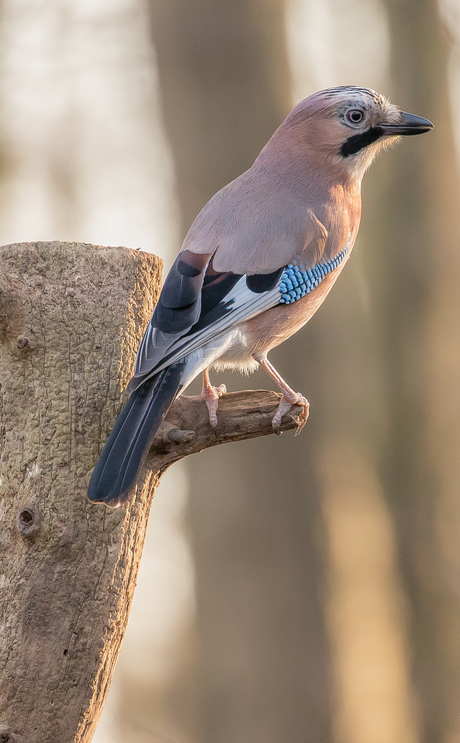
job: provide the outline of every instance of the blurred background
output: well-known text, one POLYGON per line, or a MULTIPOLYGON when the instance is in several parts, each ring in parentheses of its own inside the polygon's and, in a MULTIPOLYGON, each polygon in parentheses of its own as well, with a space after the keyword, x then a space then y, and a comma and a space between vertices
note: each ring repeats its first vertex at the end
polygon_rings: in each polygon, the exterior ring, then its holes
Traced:
MULTIPOLYGON (((216 190, 245 170, 294 104, 319 88, 347 84, 374 87, 406 110, 430 118, 437 127, 430 136, 407 140, 377 161, 364 181, 362 226, 354 254, 329 299, 305 329, 273 353, 272 360, 292 386, 310 398, 311 416, 302 435, 265 438, 210 450, 168 471, 154 500, 140 576, 126 638, 94 743, 460 743, 460 50, 460 0, 265 0, 0 0, 0 243, 55 239, 131 247, 157 253, 169 267, 194 216, 216 190)), ((218 376, 231 390, 272 386, 260 372, 248 380, 235 375, 218 376)))

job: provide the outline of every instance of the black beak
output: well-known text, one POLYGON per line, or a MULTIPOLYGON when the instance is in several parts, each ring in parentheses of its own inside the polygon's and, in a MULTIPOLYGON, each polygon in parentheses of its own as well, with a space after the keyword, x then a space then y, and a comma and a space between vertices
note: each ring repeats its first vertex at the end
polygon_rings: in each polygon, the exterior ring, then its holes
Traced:
POLYGON ((385 135, 391 136, 404 135, 415 135, 425 133, 429 131, 433 128, 433 124, 428 120, 419 116, 404 112, 401 112, 401 121, 397 124, 384 123, 379 125, 385 135))

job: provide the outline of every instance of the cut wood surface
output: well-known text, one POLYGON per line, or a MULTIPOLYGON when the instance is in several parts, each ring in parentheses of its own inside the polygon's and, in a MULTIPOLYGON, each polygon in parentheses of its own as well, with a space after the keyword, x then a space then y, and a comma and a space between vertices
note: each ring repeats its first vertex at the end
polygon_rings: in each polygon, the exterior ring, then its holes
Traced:
MULTIPOLYGON (((198 397, 182 397, 175 401, 155 439, 134 498, 123 508, 113 510, 87 502, 86 488, 98 455, 126 398, 124 390, 130 377, 138 344, 152 312, 160 287, 161 260, 151 254, 119 247, 99 247, 78 243, 20 243, 0 248, 0 502, 1 517, 0 562, 0 743, 90 742, 107 693, 124 633, 136 582, 152 497, 162 473, 175 461, 214 445, 273 433, 271 423, 280 395, 274 392, 260 391, 231 393, 220 399, 218 428, 210 428, 205 403, 198 397)), ((282 431, 295 428, 295 409, 282 420, 282 431)))

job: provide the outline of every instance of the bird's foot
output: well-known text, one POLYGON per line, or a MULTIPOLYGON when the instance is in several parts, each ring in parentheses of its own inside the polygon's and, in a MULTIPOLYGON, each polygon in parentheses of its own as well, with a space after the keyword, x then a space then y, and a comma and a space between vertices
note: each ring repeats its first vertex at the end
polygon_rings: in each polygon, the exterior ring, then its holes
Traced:
POLYGON ((309 404, 306 398, 299 393, 284 391, 281 398, 276 412, 272 420, 272 425, 276 434, 280 434, 281 421, 284 415, 294 406, 300 406, 302 410, 297 419, 298 425, 295 435, 297 436, 301 432, 307 421, 309 413, 309 404))
POLYGON ((280 434, 280 429, 282 417, 294 406, 299 406, 303 409, 297 419, 298 426, 295 435, 298 435, 302 430, 308 418, 309 412, 309 403, 305 397, 291 389, 274 367, 264 355, 254 355, 254 358, 276 383, 281 391, 282 395, 276 412, 272 420, 272 425, 275 433, 280 434))
POLYGON ((217 427, 218 423, 217 414, 219 398, 223 396, 227 391, 226 387, 223 383, 218 387, 209 384, 203 387, 201 394, 202 398, 205 400, 208 410, 209 420, 211 427, 217 427))

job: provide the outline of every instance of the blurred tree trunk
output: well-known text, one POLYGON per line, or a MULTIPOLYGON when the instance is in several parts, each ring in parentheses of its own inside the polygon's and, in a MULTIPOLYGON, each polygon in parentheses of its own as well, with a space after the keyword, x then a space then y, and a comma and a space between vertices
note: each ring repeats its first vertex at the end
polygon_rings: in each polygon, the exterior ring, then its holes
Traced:
POLYGON ((393 166, 377 216, 379 224, 385 224, 384 241, 375 229, 375 250, 380 255, 374 277, 382 335, 382 347, 388 391, 389 434, 382 463, 385 485, 397 528, 401 569, 410 606, 413 678, 418 698, 421 721, 421 740, 431 743, 457 739, 460 734, 459 700, 460 696, 460 605, 458 589, 460 510, 459 500, 460 402, 458 379, 460 364, 460 209, 460 188, 452 130, 448 78, 450 40, 441 21, 436 0, 387 0, 392 42, 392 97, 405 109, 432 119, 437 129, 421 143, 410 142, 393 153, 393 166))
MULTIPOLYGON (((312 457, 312 432, 307 430, 299 438, 285 437, 228 450, 188 464, 192 479, 190 514, 196 569, 199 696, 199 743, 279 743, 280 739, 296 743, 325 743, 330 740, 329 651, 325 635, 321 588, 323 582, 322 521, 312 457)), ((150 0, 152 34, 157 57, 165 123, 172 145, 184 232, 211 194, 248 168, 290 108, 290 82, 284 38, 284 2, 280 0, 195 0, 185 3, 174 0, 150 0)), ((278 355, 281 370, 295 387, 308 391, 304 366, 306 361, 298 343, 290 343, 278 355)), ((261 374, 255 383, 267 387, 268 379, 261 374)), ((232 382, 239 387, 243 382, 238 378, 232 382)))

